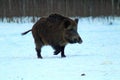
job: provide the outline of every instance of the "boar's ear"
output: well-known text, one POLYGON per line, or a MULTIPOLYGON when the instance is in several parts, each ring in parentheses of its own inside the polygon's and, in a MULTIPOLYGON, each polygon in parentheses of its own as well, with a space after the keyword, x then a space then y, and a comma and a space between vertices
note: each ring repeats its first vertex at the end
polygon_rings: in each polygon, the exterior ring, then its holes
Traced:
POLYGON ((64 20, 64 24, 65 28, 68 28, 71 23, 69 20, 65 19, 64 20))
POLYGON ((77 18, 76 17, 75 22, 78 24, 79 19, 77 18))

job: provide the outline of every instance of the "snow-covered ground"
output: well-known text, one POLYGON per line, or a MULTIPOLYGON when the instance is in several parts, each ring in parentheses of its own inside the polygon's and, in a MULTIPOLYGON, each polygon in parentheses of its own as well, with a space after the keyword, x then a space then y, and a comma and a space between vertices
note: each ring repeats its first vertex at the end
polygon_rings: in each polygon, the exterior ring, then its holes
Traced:
POLYGON ((65 58, 61 58, 60 55, 56 55, 58 56, 53 55, 53 50, 50 46, 46 46, 42 48, 42 53, 43 59, 37 59, 36 57, 36 53, 34 49, 34 42, 31 33, 29 33, 25 36, 21 36, 21 33, 31 28, 33 24, 34 23, 4 23, 0 22, 0 80, 120 80, 120 18, 116 18, 112 20, 107 21, 108 20, 102 19, 80 18, 78 26, 78 31, 83 40, 83 44, 70 44, 66 46, 65 52, 67 57, 65 58), (110 21, 113 22, 111 26, 110 21))

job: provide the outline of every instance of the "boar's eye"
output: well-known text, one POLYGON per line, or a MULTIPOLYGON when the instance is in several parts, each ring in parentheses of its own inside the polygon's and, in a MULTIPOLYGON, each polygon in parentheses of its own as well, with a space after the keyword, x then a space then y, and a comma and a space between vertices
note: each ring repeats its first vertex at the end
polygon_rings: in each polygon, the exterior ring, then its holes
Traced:
POLYGON ((71 23, 70 22, 70 21, 65 19, 64 22, 65 29, 66 28, 68 28, 71 23))

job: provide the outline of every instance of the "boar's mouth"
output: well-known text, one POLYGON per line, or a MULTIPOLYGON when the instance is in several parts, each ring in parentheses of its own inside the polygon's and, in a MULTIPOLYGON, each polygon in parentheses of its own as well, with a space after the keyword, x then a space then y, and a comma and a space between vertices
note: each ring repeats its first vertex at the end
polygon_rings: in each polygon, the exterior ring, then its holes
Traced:
POLYGON ((81 44, 83 41, 80 36, 79 38, 78 36, 78 39, 76 39, 77 43, 81 44))
POLYGON ((75 40, 66 39, 68 42, 72 44, 77 43, 81 44, 82 42, 82 40, 75 39, 75 40))
POLYGON ((72 44, 77 43, 81 44, 83 42, 81 38, 79 37, 80 38, 72 39, 66 39, 68 42, 72 44))
POLYGON ((72 44, 74 43, 77 43, 77 41, 69 40, 67 41, 72 44))

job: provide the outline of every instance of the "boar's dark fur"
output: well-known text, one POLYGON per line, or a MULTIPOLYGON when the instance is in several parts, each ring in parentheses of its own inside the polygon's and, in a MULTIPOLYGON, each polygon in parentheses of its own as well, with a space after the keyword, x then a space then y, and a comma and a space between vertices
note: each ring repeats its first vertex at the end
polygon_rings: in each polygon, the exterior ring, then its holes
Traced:
POLYGON ((28 32, 32 31, 32 34, 35 42, 37 55, 38 58, 42 58, 41 54, 41 50, 42 46, 47 45, 53 46, 52 47, 55 51, 54 50, 54 55, 56 55, 60 53, 61 51, 61 57, 66 57, 64 53, 64 49, 66 45, 66 44, 71 43, 82 43, 82 39, 81 38, 77 32, 77 27, 78 19, 73 20, 67 17, 63 16, 59 14, 52 14, 47 17, 43 17, 34 24, 32 29, 27 31, 21 34, 24 35, 28 33, 28 32))

